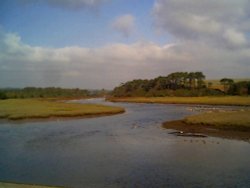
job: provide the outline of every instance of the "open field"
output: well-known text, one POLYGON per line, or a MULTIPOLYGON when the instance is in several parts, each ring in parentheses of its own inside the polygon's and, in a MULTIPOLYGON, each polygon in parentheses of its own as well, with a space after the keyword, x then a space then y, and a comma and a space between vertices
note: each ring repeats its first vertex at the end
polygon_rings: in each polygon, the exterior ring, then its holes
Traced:
POLYGON ((95 115, 99 116, 100 115, 108 115, 120 113, 124 112, 124 109, 119 107, 114 107, 101 105, 91 104, 76 104, 51 101, 42 100, 36 99, 11 99, 7 100, 0 100, 0 118, 4 118, 12 120, 25 119, 43 118, 58 117, 82 117, 95 115))
POLYGON ((57 188, 59 187, 46 186, 34 185, 20 184, 10 183, 6 183, 0 182, 0 188, 57 188))
POLYGON ((233 105, 246 106, 250 106, 250 97, 246 96, 222 96, 218 97, 137 97, 117 98, 113 98, 107 99, 113 102, 126 102, 145 103, 154 103, 173 104, 195 104, 214 105, 233 105))

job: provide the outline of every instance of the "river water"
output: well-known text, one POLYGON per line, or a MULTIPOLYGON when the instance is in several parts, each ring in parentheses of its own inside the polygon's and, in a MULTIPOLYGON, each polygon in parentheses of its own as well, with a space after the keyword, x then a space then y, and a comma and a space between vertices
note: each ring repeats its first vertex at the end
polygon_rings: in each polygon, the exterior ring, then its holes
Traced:
POLYGON ((168 134, 173 130, 161 129, 161 123, 168 120, 180 119, 192 113, 186 105, 137 104, 104 102, 100 99, 86 101, 122 106, 127 112, 118 115, 85 119, 58 120, 38 122, 24 122, 16 123, 4 121, 0 122, 0 181, 62 186, 75 188, 90 187, 188 187, 250 187, 250 146, 248 142, 211 137, 205 138, 186 138, 168 134))

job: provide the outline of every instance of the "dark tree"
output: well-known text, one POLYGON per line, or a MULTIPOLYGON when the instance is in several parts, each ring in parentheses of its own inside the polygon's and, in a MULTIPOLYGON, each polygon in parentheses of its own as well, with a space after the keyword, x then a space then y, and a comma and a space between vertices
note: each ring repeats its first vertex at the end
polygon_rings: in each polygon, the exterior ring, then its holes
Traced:
POLYGON ((233 84, 234 83, 233 79, 228 78, 224 78, 220 80, 220 82, 223 86, 223 89, 225 93, 229 93, 228 92, 230 88, 233 84))

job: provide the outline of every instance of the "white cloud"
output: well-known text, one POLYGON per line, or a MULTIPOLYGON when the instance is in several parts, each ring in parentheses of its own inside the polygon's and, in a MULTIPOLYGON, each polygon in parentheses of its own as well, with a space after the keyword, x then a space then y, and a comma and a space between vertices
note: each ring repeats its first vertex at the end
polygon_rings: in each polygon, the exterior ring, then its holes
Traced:
POLYGON ((250 42, 246 40, 247 33, 250 32, 250 17, 249 13, 250 9, 250 0, 228 0, 224 1, 212 0, 207 1, 191 0, 156 0, 153 10, 155 24, 160 30, 171 34, 177 38, 175 39, 184 41, 191 40, 199 42, 203 42, 211 45, 232 48, 241 48, 245 46, 250 42))
POLYGON ((241 46, 246 44, 247 42, 245 35, 241 33, 236 31, 233 29, 229 29, 227 30, 226 30, 223 36, 226 40, 227 41, 234 46, 241 46))
POLYGON ((137 42, 133 44, 124 44, 116 43, 97 48, 85 48, 74 46, 62 48, 51 48, 35 47, 25 44, 17 34, 0 32, 0 77, 1 83, 0 87, 48 86, 74 87, 89 88, 112 88, 118 85, 122 82, 137 78, 152 78, 161 75, 166 75, 174 71, 193 71, 200 70, 209 76, 215 76, 220 77, 229 76, 234 77, 240 74, 241 77, 247 77, 250 71, 249 64, 249 59, 250 49, 247 48, 236 51, 229 50, 221 48, 212 48, 207 45, 190 41, 183 44, 167 44, 162 46, 149 42, 137 42))
POLYGON ((112 23, 112 27, 117 31, 123 35, 125 37, 129 37, 135 30, 135 18, 131 15, 130 14, 126 14, 116 18, 112 23))

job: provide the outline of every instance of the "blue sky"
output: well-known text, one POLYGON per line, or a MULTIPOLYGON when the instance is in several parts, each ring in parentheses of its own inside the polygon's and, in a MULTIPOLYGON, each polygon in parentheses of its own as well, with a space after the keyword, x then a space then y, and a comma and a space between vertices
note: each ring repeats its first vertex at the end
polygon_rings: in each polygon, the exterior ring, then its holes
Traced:
POLYGON ((142 1, 128 0, 0 0, 0 87, 24 87, 29 86, 46 87, 51 86, 88 88, 86 89, 103 88, 111 89, 123 82, 138 78, 147 79, 159 76, 163 76, 176 71, 202 71, 209 79, 226 77, 235 78, 245 78, 250 76, 250 40, 249 36, 250 30, 250 2, 246 0, 229 0, 225 1, 209 0, 200 1, 192 0, 148 0, 142 1))
POLYGON ((0 21, 6 32, 11 32, 18 33, 24 42, 34 46, 55 47, 73 46, 92 47, 97 47, 109 43, 116 42, 131 43, 137 40, 150 40, 159 43, 164 43, 169 39, 164 36, 157 34, 154 29, 151 16, 152 12, 152 8, 154 1, 150 0, 144 2, 131 0, 127 1, 122 0, 112 1, 109 2, 102 7, 98 7, 93 10, 79 9, 69 9, 52 6, 35 0, 36 3, 30 3, 20 2, 13 0, 8 1, 2 1, 0 13, 1 11, 0 21), (131 14, 136 18, 135 21, 137 25, 135 35, 124 38, 113 30, 110 25, 115 18, 125 14, 131 14))

